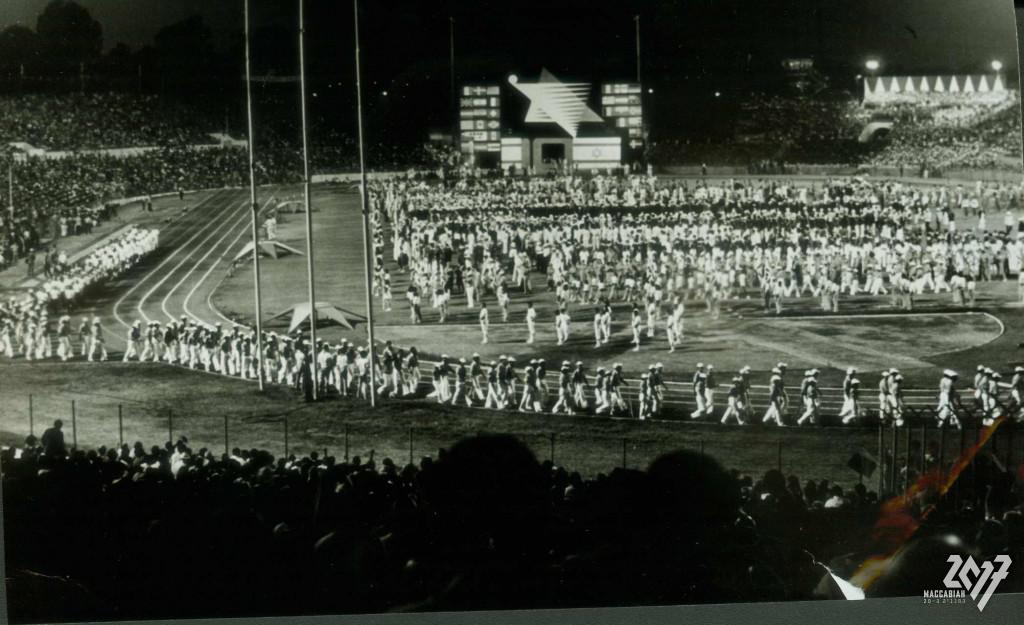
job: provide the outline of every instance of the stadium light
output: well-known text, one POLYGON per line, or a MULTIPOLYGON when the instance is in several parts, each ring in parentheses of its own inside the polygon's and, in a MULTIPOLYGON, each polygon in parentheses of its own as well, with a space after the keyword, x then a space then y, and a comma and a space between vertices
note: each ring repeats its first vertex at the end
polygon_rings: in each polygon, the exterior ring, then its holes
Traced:
POLYGON ((865 62, 866 69, 873 72, 878 70, 880 67, 880 62, 876 59, 870 59, 865 62))
POLYGON ((991 67, 994 71, 998 72, 1002 70, 1003 68, 1003 63, 999 60, 993 60, 991 63, 991 67))

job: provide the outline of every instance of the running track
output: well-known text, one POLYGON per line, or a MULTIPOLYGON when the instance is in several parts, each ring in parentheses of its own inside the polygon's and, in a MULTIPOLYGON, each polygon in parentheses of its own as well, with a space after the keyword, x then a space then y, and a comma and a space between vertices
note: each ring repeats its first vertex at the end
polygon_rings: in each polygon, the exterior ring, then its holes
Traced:
MULTIPOLYGON (((139 265, 108 285, 101 296, 92 300, 89 308, 77 311, 78 315, 95 314, 101 318, 109 347, 115 352, 125 346, 127 329, 137 320, 142 322, 157 321, 163 324, 183 316, 202 323, 230 322, 211 305, 212 294, 235 256, 250 239, 251 214, 249 208, 248 191, 243 189, 226 189, 211 192, 190 206, 187 212, 170 215, 170 222, 160 227, 159 247, 139 265)), ((266 210, 273 202, 273 189, 264 189, 260 194, 261 209, 266 210)))

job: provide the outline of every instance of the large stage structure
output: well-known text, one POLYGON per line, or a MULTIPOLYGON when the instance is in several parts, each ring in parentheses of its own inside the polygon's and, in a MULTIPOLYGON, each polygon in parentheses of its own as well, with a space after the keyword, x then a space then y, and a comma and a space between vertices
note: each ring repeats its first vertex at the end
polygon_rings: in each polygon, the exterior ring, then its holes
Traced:
POLYGON ((476 166, 542 173, 554 170, 594 170, 613 169, 638 161, 646 139, 646 128, 644 124, 641 84, 636 82, 607 82, 595 90, 591 83, 563 81, 545 69, 535 82, 525 82, 513 73, 504 83, 464 85, 461 90, 460 109, 460 144, 462 155, 476 166))

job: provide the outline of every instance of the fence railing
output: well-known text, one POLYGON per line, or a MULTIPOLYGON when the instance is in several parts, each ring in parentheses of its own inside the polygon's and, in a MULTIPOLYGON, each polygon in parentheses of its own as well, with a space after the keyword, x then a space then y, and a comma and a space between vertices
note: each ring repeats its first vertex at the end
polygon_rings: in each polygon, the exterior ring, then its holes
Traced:
MULTIPOLYGON (((1 417, 8 431, 38 436, 57 419, 64 421, 65 440, 68 448, 133 447, 137 440, 148 449, 186 437, 192 449, 205 448, 215 453, 231 454, 233 449, 261 448, 278 456, 320 454, 346 460, 390 457, 396 464, 416 463, 465 437, 487 433, 510 434, 520 439, 540 459, 590 477, 619 468, 643 469, 662 454, 684 448, 717 458, 724 466, 756 477, 773 468, 802 478, 827 479, 847 486, 859 482, 886 495, 903 491, 921 472, 950 465, 984 439, 985 426, 978 419, 966 422, 963 429, 940 428, 929 419, 900 427, 880 423, 851 427, 776 428, 723 426, 711 423, 656 421, 640 428, 609 417, 556 417, 538 414, 524 415, 501 411, 464 411, 472 416, 459 420, 459 410, 433 414, 429 420, 378 421, 360 404, 346 399, 335 403, 339 422, 325 421, 322 404, 300 406, 289 411, 203 413, 166 404, 36 396, 30 395, 20 400, 18 413, 5 408, 1 417), (580 418, 605 423, 601 428, 579 427, 580 418)), ((1015 471, 1024 457, 1024 426, 1011 420, 1002 421, 978 452, 1015 471)), ((18 446, 22 441, 9 435, 7 442, 18 446)))

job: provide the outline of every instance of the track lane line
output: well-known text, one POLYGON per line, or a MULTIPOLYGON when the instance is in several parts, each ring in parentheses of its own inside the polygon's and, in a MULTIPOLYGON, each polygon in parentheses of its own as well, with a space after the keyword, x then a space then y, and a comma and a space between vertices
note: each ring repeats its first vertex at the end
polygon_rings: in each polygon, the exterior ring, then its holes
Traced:
MULTIPOLYGON (((201 245, 217 234, 225 225, 231 222, 237 212, 244 206, 244 202, 234 208, 229 208, 215 218, 210 225, 219 224, 211 231, 207 228, 201 228, 180 247, 181 251, 187 248, 187 252, 182 259, 151 288, 145 293, 136 305, 136 309, 141 318, 148 323, 153 320, 143 311, 143 306, 153 293, 173 276, 176 271, 188 261, 201 245), (203 233, 207 234, 196 247, 186 247, 203 233)), ((171 259, 167 259, 153 271, 157 271, 171 259)))
MULTIPOLYGON (((125 328, 130 328, 131 326, 123 320, 119 313, 119 308, 128 297, 148 281, 151 276, 165 264, 171 260, 180 250, 180 246, 174 248, 170 253, 167 258, 153 269, 147 272, 113 304, 112 313, 115 320, 125 328)), ((193 212, 205 203, 210 201, 219 196, 221 192, 216 192, 205 200, 196 205, 193 209, 179 217, 174 223, 192 215, 193 212)), ((167 242, 167 245, 177 245, 179 241, 187 235, 188 229, 178 237, 174 237, 173 242, 167 242)))
MULTIPOLYGON (((202 322, 201 318, 191 312, 189 302, 195 293, 208 278, 212 272, 220 263, 246 232, 246 228, 243 228, 229 245, 225 248, 216 262, 211 265, 200 279, 193 287, 186 296, 183 305, 184 312, 198 322, 202 322)), ((211 306, 207 307, 227 323, 235 323, 223 315, 217 310, 211 306)), ((275 198, 271 197, 260 209, 259 212, 261 215, 275 198)), ((210 305, 210 299, 215 291, 219 284, 209 293, 206 301, 210 305)))
MULTIPOLYGON (((166 294, 161 302, 161 309, 164 314, 172 322, 175 318, 168 309, 168 302, 173 294, 194 274, 202 263, 219 248, 223 241, 233 233, 238 227, 243 226, 240 234, 229 244, 229 248, 234 245, 245 231, 244 226, 248 225, 248 215, 242 215, 229 226, 225 232, 210 248, 166 294)), ((223 252, 214 265, 215 266, 224 255, 223 252)), ((187 305, 184 311, 188 315, 187 305)), ((223 226, 215 231, 215 233, 221 230, 223 226)))

